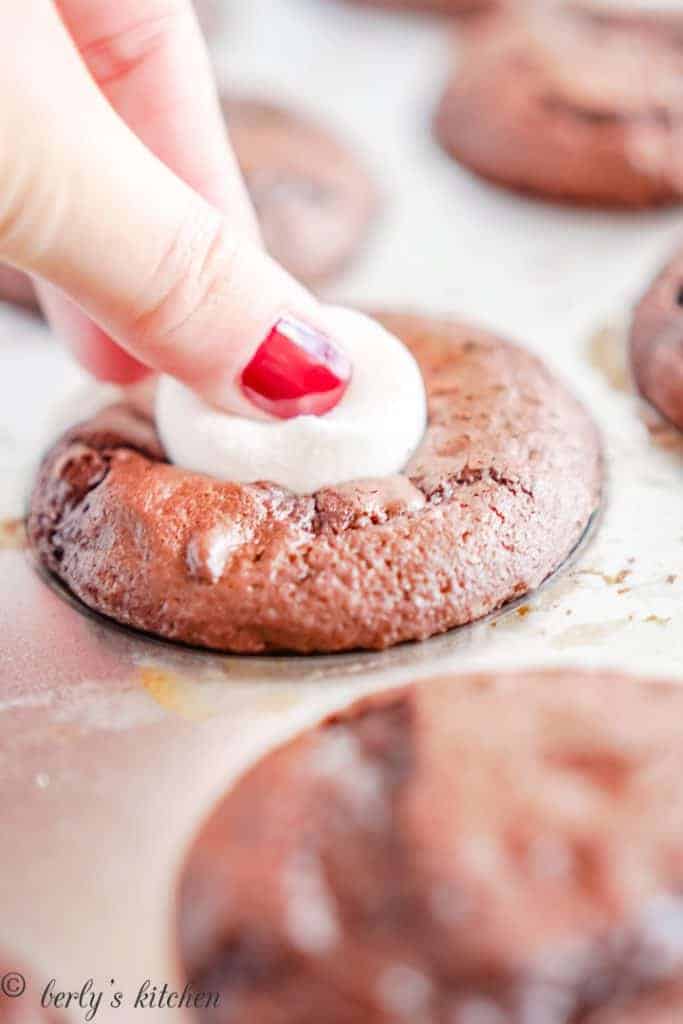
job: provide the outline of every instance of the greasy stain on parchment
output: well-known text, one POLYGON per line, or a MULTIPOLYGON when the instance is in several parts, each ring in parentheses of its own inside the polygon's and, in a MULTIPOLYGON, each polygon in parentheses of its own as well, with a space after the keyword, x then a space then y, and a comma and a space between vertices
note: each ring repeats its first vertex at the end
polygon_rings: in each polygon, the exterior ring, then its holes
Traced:
POLYGON ((601 327, 590 339, 588 350, 588 360, 593 367, 601 373, 612 388, 619 391, 628 392, 632 390, 627 348, 627 332, 624 325, 608 324, 601 327))
POLYGON ((273 688, 255 689, 248 684, 240 690, 233 686, 227 687, 224 677, 200 682, 195 679, 185 678, 161 666, 148 663, 138 669, 140 682, 145 690, 164 711, 189 721, 198 722, 205 721, 224 712, 230 700, 238 699, 244 708, 242 697, 247 694, 250 711, 259 714, 277 714, 288 711, 297 706, 305 699, 302 691, 297 687, 288 686, 273 688))
POLYGON ((205 705, 196 687, 164 668, 152 665, 146 665, 139 668, 140 682, 149 695, 166 711, 190 721, 201 721, 211 717, 212 711, 205 705))
POLYGON ((5 520, 0 520, 0 550, 17 549, 24 549, 27 545, 27 538, 24 519, 7 519, 5 520))

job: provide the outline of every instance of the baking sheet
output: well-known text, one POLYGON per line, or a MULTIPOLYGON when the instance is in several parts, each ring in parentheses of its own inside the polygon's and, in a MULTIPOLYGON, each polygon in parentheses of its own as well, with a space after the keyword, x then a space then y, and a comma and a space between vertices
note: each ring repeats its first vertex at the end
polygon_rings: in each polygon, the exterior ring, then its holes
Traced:
MULTIPOLYGON (((384 212, 361 258, 329 294, 334 300, 371 306, 463 315, 521 341, 543 356, 590 405, 604 433, 609 469, 608 496, 598 533, 577 561, 540 592, 501 617, 429 642, 377 654, 305 659, 235 658, 203 655, 135 636, 77 610, 38 576, 22 543, 21 517, 32 468, 58 413, 84 380, 37 320, 0 308, 0 947, 8 947, 62 987, 77 989, 90 977, 106 994, 116 985, 130 1001, 143 979, 179 985, 171 928, 173 888, 180 860, 193 830, 231 778, 269 745, 366 690, 454 669, 525 664, 609 665, 664 676, 683 676, 683 443, 631 394, 623 360, 622 313, 683 232, 679 211, 626 215, 574 211, 520 199, 481 184, 448 160, 431 140, 430 117, 451 58, 448 36, 437 20, 344 7, 329 0, 238 0, 227 4, 224 35, 212 48, 224 83, 286 102, 318 115, 360 147, 382 187, 384 212)), ((147 1019, 184 1020, 182 1011, 146 1010, 147 1019)), ((121 1021, 129 1015, 101 1005, 96 1020, 121 1021)))

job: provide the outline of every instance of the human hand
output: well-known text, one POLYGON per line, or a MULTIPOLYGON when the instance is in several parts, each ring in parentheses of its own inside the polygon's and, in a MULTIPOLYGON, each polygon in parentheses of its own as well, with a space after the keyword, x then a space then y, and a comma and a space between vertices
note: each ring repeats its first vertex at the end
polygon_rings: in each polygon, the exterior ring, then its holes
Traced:
POLYGON ((262 410, 279 416, 282 398, 290 416, 300 397, 304 411, 320 413, 331 407, 334 378, 347 379, 351 368, 325 333, 324 314, 315 299, 267 256, 261 247, 255 220, 223 126, 205 48, 189 0, 4 0, 0 22, 0 258, 37 276, 42 307, 85 367, 101 378, 129 384, 153 369, 173 374, 215 405, 253 417, 262 410), (246 392, 239 383, 247 365, 249 387, 246 392))

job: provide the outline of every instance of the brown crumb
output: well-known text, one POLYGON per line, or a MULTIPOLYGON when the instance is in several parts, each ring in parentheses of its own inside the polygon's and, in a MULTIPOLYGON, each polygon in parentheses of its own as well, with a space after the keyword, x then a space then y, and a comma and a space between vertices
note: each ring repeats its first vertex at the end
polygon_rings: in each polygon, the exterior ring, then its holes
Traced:
POLYGON ((623 583, 631 574, 632 576, 632 570, 623 569, 613 577, 606 576, 605 578, 606 582, 610 585, 615 585, 623 583))

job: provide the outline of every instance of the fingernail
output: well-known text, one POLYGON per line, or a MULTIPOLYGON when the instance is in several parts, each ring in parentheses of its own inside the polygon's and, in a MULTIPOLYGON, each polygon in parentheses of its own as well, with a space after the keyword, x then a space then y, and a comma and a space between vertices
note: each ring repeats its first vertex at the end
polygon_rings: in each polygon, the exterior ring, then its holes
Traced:
POLYGON ((305 323, 292 317, 282 317, 276 323, 259 347, 241 375, 242 392, 257 407, 279 418, 286 419, 301 415, 322 415, 335 407, 343 396, 351 379, 352 369, 349 359, 328 336, 305 323))

